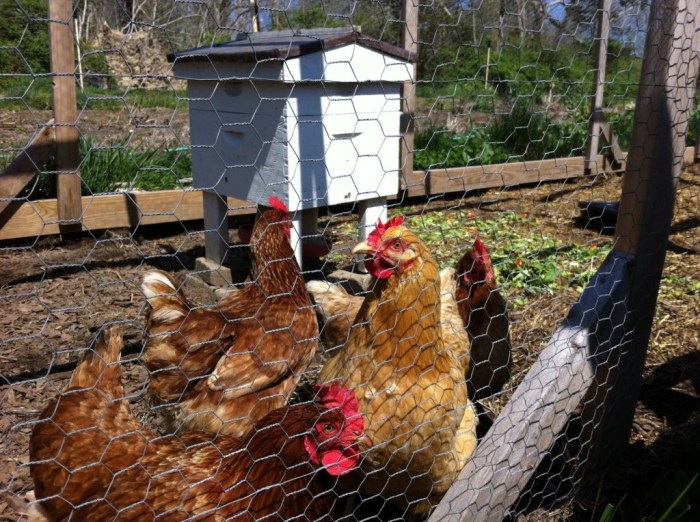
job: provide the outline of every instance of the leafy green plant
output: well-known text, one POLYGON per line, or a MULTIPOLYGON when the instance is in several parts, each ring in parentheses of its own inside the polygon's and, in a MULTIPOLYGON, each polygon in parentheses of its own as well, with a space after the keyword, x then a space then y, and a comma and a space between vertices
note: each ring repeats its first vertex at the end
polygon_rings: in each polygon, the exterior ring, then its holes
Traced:
POLYGON ((538 226, 530 217, 511 212, 500 212, 486 219, 478 218, 473 214, 465 216, 456 211, 434 212, 412 218, 412 226, 435 254, 441 266, 453 265, 463 252, 464 245, 470 243, 477 234, 492 251, 491 257, 498 274, 501 285, 510 296, 516 308, 524 306, 530 296, 545 293, 551 294, 566 288, 581 292, 607 255, 610 246, 608 242, 598 241, 586 245, 566 244, 560 240, 541 234, 532 234, 533 227, 538 226))
POLYGON ((501 144, 512 158, 526 160, 542 159, 547 149, 545 142, 545 136, 552 123, 548 116, 541 110, 537 110, 531 102, 523 100, 515 103, 510 112, 498 116, 488 129, 492 142, 501 144))
POLYGON ((98 148, 87 140, 82 142, 82 153, 81 174, 86 192, 95 193, 112 192, 118 189, 159 190, 171 189, 179 186, 178 179, 191 176, 191 161, 189 153, 156 149, 137 150, 121 145, 98 148))
MULTIPOLYGON (((80 144, 80 154, 81 158, 80 171, 83 188, 83 195, 110 193, 119 190, 142 190, 147 191, 173 189, 181 186, 179 179, 191 177, 191 155, 188 149, 136 149, 122 143, 115 143, 104 146, 99 146, 90 140, 83 140, 80 144)), ((40 174, 20 196, 32 199, 56 198, 55 176, 51 171, 56 170, 51 161, 45 168, 45 173, 40 174)))
POLYGON ((623 150, 627 150, 629 147, 634 118, 634 110, 625 110, 612 114, 609 117, 613 134, 614 134, 617 139, 620 146, 623 150))
POLYGON ((17 76, 10 82, 5 83, 2 88, 4 91, 3 96, 15 99, 7 99, 3 101, 3 108, 19 110, 25 110, 29 108, 41 110, 48 110, 53 107, 51 79, 47 77, 17 76))
MULTIPOLYGON (((49 46, 47 16, 47 3, 43 0, 24 0, 20 3, 13 0, 0 0, 0 10, 3 14, 2 32, 0 30, 0 45, 3 49, 0 53, 0 75, 34 74, 47 72, 49 68, 49 46)), ((13 78, 0 76, 0 90, 4 90, 5 85, 13 83, 13 78)))
POLYGON ((499 163, 507 160, 507 155, 503 149, 490 143, 486 134, 475 130, 467 134, 452 133, 442 129, 421 131, 417 133, 415 139, 414 168, 427 170, 432 169, 499 163))
POLYGON ((649 494, 628 494, 615 504, 607 503, 598 522, 681 522, 695 519, 690 513, 692 506, 691 499, 697 498, 699 492, 698 483, 699 473, 686 470, 664 471, 653 485, 649 494))
MULTIPOLYGON (((461 210, 428 211, 410 218, 411 225, 435 256, 440 266, 452 266, 477 235, 482 238, 490 252, 500 285, 515 309, 523 309, 534 296, 565 291, 581 292, 607 256, 611 247, 611 239, 601 238, 582 244, 573 241, 566 242, 542 232, 544 219, 509 211, 488 213, 483 215, 461 210)), ((700 279, 664 275, 660 295, 700 295, 700 279)), ((355 223, 349 221, 334 228, 334 235, 345 237, 356 237, 357 228, 355 223)), ((328 261, 341 265, 350 261, 349 252, 334 252, 328 257, 328 261)))

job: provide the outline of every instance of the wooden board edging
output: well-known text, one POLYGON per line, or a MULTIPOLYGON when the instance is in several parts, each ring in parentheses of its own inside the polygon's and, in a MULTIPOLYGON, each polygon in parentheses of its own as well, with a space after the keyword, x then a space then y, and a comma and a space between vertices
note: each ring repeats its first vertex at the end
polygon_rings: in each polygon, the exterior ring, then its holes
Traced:
MULTIPOLYGON (((428 171, 414 171, 412 176, 402 188, 405 197, 415 197, 464 192, 472 190, 574 178, 583 176, 583 157, 569 158, 472 167, 453 168, 428 171)), ((127 227, 203 219, 203 194, 201 190, 167 190, 165 191, 118 193, 81 197, 83 231, 127 227)), ((53 199, 28 201, 11 201, 0 217, 0 240, 18 239, 60 233, 57 201, 53 199)), ((253 215, 257 209, 252 203, 234 198, 228 198, 229 215, 253 215)), ((694 148, 689 147, 685 149, 684 162, 688 164, 694 162, 694 148)), ((601 155, 599 165, 604 165, 601 155)))
MULTIPOLYGON (((150 192, 135 192, 88 196, 81 197, 82 209, 81 219, 83 231, 89 231, 194 220, 203 219, 203 192, 198 190, 169 190, 150 192)), ((11 215, 8 220, 0 220, 0 240, 55 234, 59 233, 58 207, 56 198, 19 203, 12 202, 6 213, 11 215)), ((229 215, 240 215, 253 214, 257 211, 254 204, 233 198, 228 198, 229 215)))
MULTIPOLYGON (((501 164, 431 170, 427 176, 427 190, 430 195, 441 193, 460 192, 465 192, 469 190, 514 186, 523 184, 566 179, 584 176, 584 156, 575 157, 501 164)), ((603 171, 604 157, 599 155, 597 160, 598 172, 603 171)))

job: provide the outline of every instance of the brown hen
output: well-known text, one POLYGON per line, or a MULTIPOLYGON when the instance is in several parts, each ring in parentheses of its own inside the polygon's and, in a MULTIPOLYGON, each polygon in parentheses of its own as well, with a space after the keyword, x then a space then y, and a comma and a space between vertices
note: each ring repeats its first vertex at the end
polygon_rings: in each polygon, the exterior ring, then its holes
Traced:
POLYGON ((163 272, 151 271, 144 276, 142 287, 150 308, 147 318, 148 339, 142 361, 151 372, 149 390, 159 401, 167 403, 179 402, 183 422, 188 428, 224 433, 238 437, 246 435, 257 420, 286 402, 314 355, 318 345, 318 323, 289 239, 290 223, 286 208, 273 197, 273 208, 261 213, 254 227, 251 240, 252 282, 243 289, 229 294, 214 307, 196 307, 190 304, 176 283, 163 272))
POLYGON ((334 498, 321 479, 319 469, 336 476, 347 473, 359 460, 358 444, 366 439, 363 433, 364 418, 358 412, 356 398, 347 389, 335 383, 317 390, 318 402, 286 407, 272 411, 257 423, 250 437, 242 440, 200 432, 162 437, 142 428, 131 412, 121 381, 120 350, 122 346, 121 331, 113 327, 87 352, 74 372, 67 390, 49 404, 34 427, 30 442, 31 471, 40 512, 44 520, 180 521, 185 519, 255 521, 268 517, 278 520, 304 519, 329 520, 334 498))
POLYGON ((442 497, 476 447, 476 419, 473 406, 468 400, 463 368, 455 355, 445 347, 440 328, 440 282, 437 264, 419 238, 402 224, 403 219, 393 218, 386 226, 380 223, 364 242, 357 245, 352 252, 371 256, 365 263, 372 278, 371 290, 364 300, 352 327, 346 345, 326 362, 320 373, 321 382, 339 380, 355 391, 362 411, 367 419, 367 434, 374 444, 362 459, 361 470, 352 471, 341 484, 349 489, 359 488, 363 493, 381 496, 414 512, 426 512, 442 497))
POLYGON ((489 254, 480 238, 476 238, 473 245, 465 252, 456 265, 455 274, 456 287, 455 296, 459 312, 469 334, 471 362, 467 372, 467 380, 469 395, 472 400, 480 400, 499 392, 510 379, 512 362, 512 350, 509 331, 509 319, 506 301, 498 289, 494 271, 489 254))

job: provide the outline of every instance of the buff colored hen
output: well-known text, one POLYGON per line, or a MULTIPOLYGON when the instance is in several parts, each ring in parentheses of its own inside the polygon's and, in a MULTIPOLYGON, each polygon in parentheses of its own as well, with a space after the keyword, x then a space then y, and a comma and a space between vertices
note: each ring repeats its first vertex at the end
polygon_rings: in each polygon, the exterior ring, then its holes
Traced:
POLYGON ((437 264, 422 241, 402 223, 403 218, 395 218, 385 225, 380 222, 365 242, 356 245, 352 252, 369 256, 365 263, 372 278, 371 290, 365 298, 351 328, 346 345, 325 362, 320 374, 321 383, 339 380, 355 391, 367 423, 367 434, 374 443, 361 460, 361 468, 347 475, 340 485, 371 495, 379 495, 413 512, 426 513, 439 501, 469 458, 476 446, 476 417, 474 408, 468 399, 463 366, 457 355, 446 348, 440 324, 440 279, 437 264))
MULTIPOLYGON (((509 320, 506 300, 499 291, 489 253, 479 237, 458 261, 455 268, 447 267, 440 272, 441 290, 441 331, 444 343, 458 358, 465 371, 470 399, 474 401, 485 399, 500 391, 509 380, 512 363, 512 351, 509 332, 509 320)), ((314 299, 323 319, 322 337, 328 348, 332 350, 345 346, 353 323, 361 307, 364 297, 360 295, 351 295, 339 284, 315 280, 307 282, 307 288, 314 299)))

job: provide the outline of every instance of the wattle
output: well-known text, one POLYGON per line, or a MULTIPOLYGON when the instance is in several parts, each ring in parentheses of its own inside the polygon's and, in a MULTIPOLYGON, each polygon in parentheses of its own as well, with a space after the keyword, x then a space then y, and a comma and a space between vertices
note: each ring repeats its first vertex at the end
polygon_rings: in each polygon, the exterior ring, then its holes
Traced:
POLYGON ((388 263, 385 262, 380 258, 369 257, 365 259, 365 267, 371 275, 380 279, 384 279, 388 278, 392 275, 394 271, 394 267, 388 263))
POLYGON ((359 451, 350 448, 348 448, 343 451, 339 449, 333 449, 324 451, 322 456, 321 461, 325 469, 330 475, 337 476, 347 473, 355 467, 359 458, 359 451))

